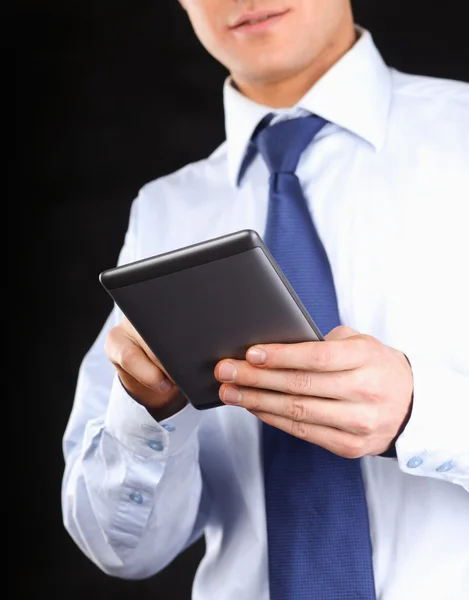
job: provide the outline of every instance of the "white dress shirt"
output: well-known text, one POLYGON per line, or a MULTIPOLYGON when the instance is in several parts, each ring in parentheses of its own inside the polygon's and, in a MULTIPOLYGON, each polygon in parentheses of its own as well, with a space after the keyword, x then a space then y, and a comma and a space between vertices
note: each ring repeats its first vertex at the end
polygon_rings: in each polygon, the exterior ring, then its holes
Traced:
MULTIPOLYGON (((315 113, 330 121, 302 155, 297 172, 332 266, 342 323, 405 352, 412 365, 415 384, 413 414, 397 442, 397 459, 370 456, 362 459, 371 530, 376 591, 378 600, 467 600, 469 596, 469 282, 469 84, 404 74, 385 65, 368 32, 363 31, 359 41, 301 100, 295 109, 315 113)), ((198 569, 193 588, 193 600, 269 600, 264 496, 260 444, 260 421, 243 408, 226 406, 199 412, 190 405, 171 418, 158 424, 122 388, 103 350, 106 334, 122 317, 115 309, 81 365, 73 408, 64 438, 63 516, 66 529, 84 553, 105 572, 123 578, 145 578, 158 572, 204 533, 207 551, 198 569)), ((209 157, 144 186, 132 206, 128 230, 118 263, 122 264, 249 227, 264 234, 268 196, 268 170, 258 155, 238 187, 237 178, 248 140, 259 121, 270 109, 246 99, 226 81, 224 89, 227 140, 209 157)))

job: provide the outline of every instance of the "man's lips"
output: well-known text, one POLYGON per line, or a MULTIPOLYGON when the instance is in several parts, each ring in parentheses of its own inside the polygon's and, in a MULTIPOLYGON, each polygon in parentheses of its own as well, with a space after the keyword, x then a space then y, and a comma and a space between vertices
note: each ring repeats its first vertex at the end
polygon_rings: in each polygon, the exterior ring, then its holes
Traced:
POLYGON ((281 11, 263 10, 265 11, 258 11, 247 13, 243 15, 232 24, 229 28, 233 30, 238 29, 242 27, 247 27, 256 25, 267 21, 270 19, 282 16, 288 12, 287 10, 281 11))

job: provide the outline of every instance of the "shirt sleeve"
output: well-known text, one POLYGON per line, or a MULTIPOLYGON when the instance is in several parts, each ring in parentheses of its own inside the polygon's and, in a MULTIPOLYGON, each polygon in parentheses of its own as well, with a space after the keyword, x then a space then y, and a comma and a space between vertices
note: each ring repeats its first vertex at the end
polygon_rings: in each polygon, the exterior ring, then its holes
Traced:
POLYGON ((441 366, 414 356, 408 356, 414 376, 414 392, 412 414, 404 430, 396 442, 397 457, 401 470, 411 475, 431 477, 458 484, 469 492, 469 374, 464 371, 441 366))
MULTIPOLYGON (((84 358, 80 367, 73 406, 63 439, 65 466, 62 484, 62 509, 64 526, 81 550, 106 573, 128 579, 148 577, 161 570, 203 533, 206 512, 199 461, 199 428, 203 414, 189 405, 166 421, 156 422, 147 411, 126 393, 104 351, 104 343, 110 329, 120 321, 121 313, 115 307, 95 342, 84 358)), ((135 226, 135 210, 133 206, 129 228, 119 259, 120 265, 135 259, 135 237, 132 227, 132 213, 135 226)))

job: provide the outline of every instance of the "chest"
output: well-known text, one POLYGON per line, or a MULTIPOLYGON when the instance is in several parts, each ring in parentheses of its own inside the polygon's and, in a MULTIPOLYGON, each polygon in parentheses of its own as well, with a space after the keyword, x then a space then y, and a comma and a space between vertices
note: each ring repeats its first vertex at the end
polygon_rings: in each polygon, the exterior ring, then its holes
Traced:
MULTIPOLYGON (((469 286, 466 275, 469 250, 463 216, 463 178, 457 173, 443 177, 436 172, 431 162, 415 155, 390 158, 356 143, 351 137, 339 144, 328 138, 304 154, 297 171, 310 212, 331 264, 342 323, 379 338, 386 343, 425 355, 434 345, 436 324, 444 319, 443 328, 456 328, 464 305, 469 303, 469 286)), ((244 228, 252 228, 264 235, 269 206, 268 172, 262 160, 255 159, 240 188, 231 187, 225 177, 212 182, 200 178, 188 193, 160 198, 152 207, 153 214, 146 217, 157 226, 151 238, 145 239, 141 254, 149 255, 219 236, 244 228)))

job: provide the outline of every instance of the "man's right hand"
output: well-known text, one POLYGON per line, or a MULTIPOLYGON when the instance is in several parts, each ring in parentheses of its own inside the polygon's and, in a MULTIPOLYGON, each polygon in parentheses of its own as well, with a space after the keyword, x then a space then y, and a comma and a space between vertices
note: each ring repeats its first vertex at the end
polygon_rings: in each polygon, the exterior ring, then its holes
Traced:
POLYGON ((146 408, 155 419, 160 420, 168 417, 182 409, 186 405, 186 400, 179 390, 172 382, 154 354, 125 316, 120 324, 115 327, 109 332, 105 344, 105 351, 110 361, 114 364, 123 385, 131 397, 146 408))

